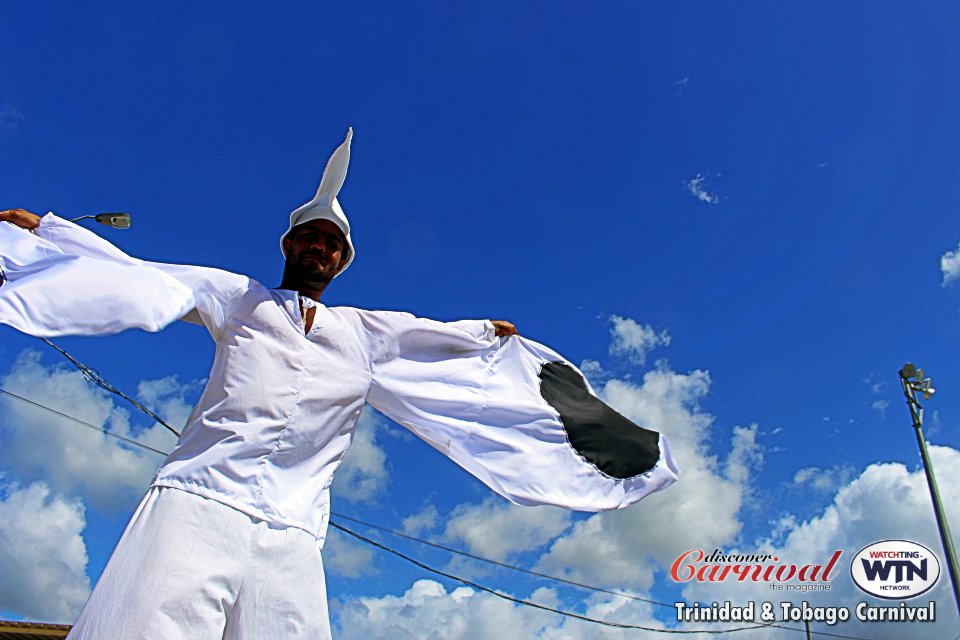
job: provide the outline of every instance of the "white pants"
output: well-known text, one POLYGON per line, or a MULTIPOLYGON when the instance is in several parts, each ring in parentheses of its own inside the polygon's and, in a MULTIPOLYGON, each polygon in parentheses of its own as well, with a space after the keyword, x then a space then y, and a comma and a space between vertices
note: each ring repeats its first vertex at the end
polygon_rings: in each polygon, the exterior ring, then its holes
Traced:
POLYGON ((316 538, 297 528, 278 529, 213 500, 171 488, 151 488, 126 529, 98 583, 68 637, 74 640, 167 640, 330 639, 330 633, 323 568, 316 538))

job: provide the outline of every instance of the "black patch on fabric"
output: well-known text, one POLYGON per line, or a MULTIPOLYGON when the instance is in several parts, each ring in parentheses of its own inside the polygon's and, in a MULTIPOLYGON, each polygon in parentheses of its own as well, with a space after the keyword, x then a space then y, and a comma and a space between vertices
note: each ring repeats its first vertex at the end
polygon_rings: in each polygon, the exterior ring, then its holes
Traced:
POLYGON ((618 479, 631 478, 653 470, 660 458, 659 436, 657 432, 640 427, 611 408, 599 399, 589 393, 583 377, 573 368, 563 362, 550 362, 543 365, 539 374, 541 395, 559 414, 570 443, 579 454, 605 474, 618 479))
POLYGON ((7 280, 7 279, 3 270, 2 266, 0 266, 0 288, 4 285, 7 280))

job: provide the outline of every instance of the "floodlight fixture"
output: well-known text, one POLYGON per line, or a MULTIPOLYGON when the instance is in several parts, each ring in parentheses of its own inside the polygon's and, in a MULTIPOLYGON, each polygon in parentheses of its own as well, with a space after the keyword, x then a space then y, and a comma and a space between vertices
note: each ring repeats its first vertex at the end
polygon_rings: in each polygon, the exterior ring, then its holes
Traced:
POLYGON ((906 363, 899 372, 906 393, 908 388, 914 392, 918 392, 922 394, 925 400, 929 400, 935 393, 935 389, 932 386, 932 382, 931 378, 927 377, 923 369, 917 367, 911 363, 906 363))
POLYGON ((130 228, 132 223, 130 214, 126 212, 107 212, 103 213, 82 216, 72 219, 72 223, 80 220, 93 218, 96 222, 118 229, 126 229, 130 228))
POLYGON ((917 370, 916 366, 911 363, 907 363, 900 369, 899 373, 902 378, 907 379, 912 378, 916 374, 917 370))

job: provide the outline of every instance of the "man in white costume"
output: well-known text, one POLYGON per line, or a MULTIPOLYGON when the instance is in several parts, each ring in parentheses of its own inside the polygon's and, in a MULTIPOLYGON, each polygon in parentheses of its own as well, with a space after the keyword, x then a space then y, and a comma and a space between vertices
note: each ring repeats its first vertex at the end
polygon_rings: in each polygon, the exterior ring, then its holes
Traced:
POLYGON ((20 209, 0 212, 0 321, 35 336, 111 334, 132 327, 155 331, 180 318, 206 326, 217 346, 207 386, 189 418, 177 446, 161 466, 69 637, 83 639, 330 638, 321 550, 329 519, 329 483, 350 443, 365 401, 417 434, 503 496, 520 504, 551 504, 582 510, 621 508, 674 482, 679 472, 663 436, 635 425, 600 401, 578 371, 550 349, 519 337, 510 322, 468 320, 444 324, 403 313, 324 306, 319 300, 328 283, 344 271, 355 257, 350 225, 337 200, 349 160, 352 131, 330 158, 315 198, 293 212, 281 245, 286 261, 281 286, 272 290, 245 276, 208 268, 147 262, 130 257, 92 233, 50 213, 42 218, 20 209))

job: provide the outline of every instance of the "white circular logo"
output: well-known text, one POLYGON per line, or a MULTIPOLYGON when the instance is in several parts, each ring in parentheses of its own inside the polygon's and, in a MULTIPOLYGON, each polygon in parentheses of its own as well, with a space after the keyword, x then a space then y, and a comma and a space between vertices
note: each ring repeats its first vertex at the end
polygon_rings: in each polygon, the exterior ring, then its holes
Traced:
POLYGON ((922 545, 907 540, 887 540, 873 543, 859 551, 853 559, 851 566, 851 576, 856 585, 864 592, 884 599, 904 599, 918 596, 926 592, 936 584, 940 575, 940 563, 936 555, 929 549, 922 545))

